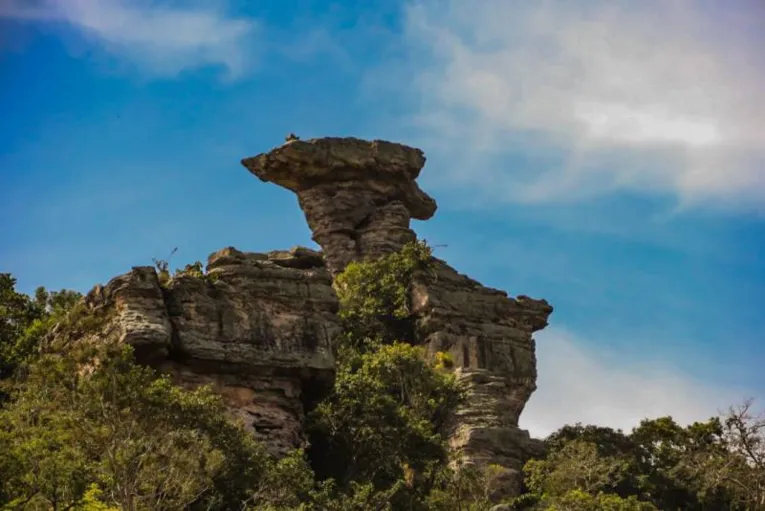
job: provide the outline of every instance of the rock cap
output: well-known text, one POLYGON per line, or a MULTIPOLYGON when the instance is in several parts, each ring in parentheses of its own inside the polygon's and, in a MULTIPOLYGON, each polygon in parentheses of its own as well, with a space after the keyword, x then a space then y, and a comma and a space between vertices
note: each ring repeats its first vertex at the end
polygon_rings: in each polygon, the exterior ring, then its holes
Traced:
POLYGON ((379 140, 368 141, 352 137, 327 137, 307 140, 292 140, 266 153, 244 159, 240 162, 261 181, 274 183, 297 193, 325 183, 361 180, 396 186, 395 198, 405 205, 414 219, 426 220, 432 217, 437 208, 435 200, 421 190, 415 181, 427 160, 422 150, 401 144, 379 140))

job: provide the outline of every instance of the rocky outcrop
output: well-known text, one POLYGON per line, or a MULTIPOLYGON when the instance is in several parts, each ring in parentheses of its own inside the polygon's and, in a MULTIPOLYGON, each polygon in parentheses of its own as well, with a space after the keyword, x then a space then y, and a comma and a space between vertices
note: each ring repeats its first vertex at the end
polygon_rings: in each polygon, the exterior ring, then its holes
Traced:
POLYGON ((504 291, 488 288, 457 272, 442 261, 437 261, 435 278, 420 281, 413 288, 414 312, 417 316, 419 342, 425 345, 429 353, 448 352, 454 361, 456 373, 467 395, 463 405, 456 411, 449 426, 450 447, 466 461, 478 465, 495 464, 504 468, 497 481, 497 488, 512 494, 520 493, 522 465, 531 457, 539 453, 541 446, 530 438, 528 432, 518 428, 519 417, 532 392, 536 389, 536 362, 533 332, 545 327, 552 308, 547 302, 522 296, 511 298, 504 291))
MULTIPOLYGON (((518 428, 518 418, 536 385, 536 363, 533 333, 545 327, 552 308, 546 301, 520 296, 511 299, 505 292, 489 288, 457 272, 442 261, 436 261, 435 278, 421 279, 414 287, 412 297, 417 326, 417 342, 425 345, 431 354, 440 351, 450 352, 456 363, 456 371, 467 392, 466 403, 454 416, 450 426, 450 444, 468 463, 501 465, 504 469, 503 488, 511 494, 520 490, 520 470, 525 459, 538 452, 540 445, 518 428)), ((419 149, 382 141, 365 141, 353 138, 324 138, 304 141, 292 140, 268 153, 242 160, 243 165, 263 181, 272 182, 295 192, 317 243, 321 245, 332 274, 339 272, 352 260, 375 258, 398 249, 416 237, 409 227, 411 218, 428 220, 436 211, 435 201, 419 189, 415 181, 425 163, 425 157, 419 149)))
POLYGON ((305 443, 302 432, 305 406, 316 400, 331 387, 334 375, 334 362, 330 342, 339 330, 336 314, 338 305, 323 259, 317 252, 301 248, 264 254, 242 252, 227 247, 209 257, 206 275, 180 275, 161 286, 154 267, 135 267, 127 274, 114 278, 105 286, 97 286, 85 299, 92 309, 110 308, 113 312, 102 333, 118 341, 134 346, 138 360, 171 374, 178 383, 188 386, 211 384, 224 398, 230 410, 276 455, 305 443))
POLYGON ((295 192, 313 235, 313 240, 322 247, 330 270, 334 273, 341 271, 351 260, 374 258, 398 249, 407 242, 415 239, 415 234, 409 227, 411 218, 426 220, 433 216, 437 207, 435 201, 420 189, 415 181, 426 160, 421 150, 385 141, 366 141, 354 138, 323 138, 305 141, 291 140, 270 152, 242 160, 242 164, 262 181, 274 183, 295 192))
MULTIPOLYGON (((409 220, 432 218, 437 205, 415 182, 426 161, 422 151, 395 143, 347 138, 327 138, 304 141, 292 138, 275 150, 241 161, 258 178, 294 191, 322 253, 303 248, 265 253, 245 253, 229 247, 210 256, 205 273, 190 271, 162 283, 153 267, 137 267, 90 292, 85 301, 91 311, 108 311, 97 335, 132 345, 139 361, 171 374, 178 383, 191 387, 210 383, 224 398, 229 408, 275 455, 304 444, 303 426, 306 410, 329 391, 334 377, 333 340, 340 332, 338 306, 331 279, 351 261, 377 258, 397 250, 416 237, 409 220)), ((487 288, 437 259, 433 270, 415 280, 411 294, 415 333, 412 341, 424 345, 428 353, 448 352, 468 397, 450 420, 447 432, 452 449, 467 462, 479 465, 491 463, 503 467, 502 488, 509 493, 518 493, 522 463, 539 452, 540 444, 518 427, 518 418, 536 385, 536 360, 533 333, 545 327, 553 308, 546 302, 487 288)))

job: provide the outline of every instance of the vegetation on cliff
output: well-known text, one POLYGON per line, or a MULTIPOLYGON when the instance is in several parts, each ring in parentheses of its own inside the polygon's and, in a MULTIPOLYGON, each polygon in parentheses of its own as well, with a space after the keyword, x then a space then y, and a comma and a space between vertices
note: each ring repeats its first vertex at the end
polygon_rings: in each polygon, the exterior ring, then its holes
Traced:
MULTIPOLYGON (((70 346, 66 351, 46 352, 39 347, 55 324, 76 324, 80 330, 94 326, 76 292, 38 290, 33 298, 16 292, 13 276, 0 273, 0 379, 3 391, 0 412, 0 509, 113 510, 241 509, 284 510, 488 510, 497 504, 491 500, 495 482, 493 468, 462 467, 449 457, 443 433, 444 421, 462 397, 451 369, 450 355, 441 353, 429 360, 415 342, 409 290, 414 278, 429 278, 430 249, 421 242, 374 262, 352 263, 335 280, 344 332, 336 343, 337 375, 333 390, 307 417, 311 447, 275 461, 243 428, 228 419, 222 400, 207 387, 191 390, 176 387, 169 379, 135 363, 128 345, 70 346)), ((547 456, 525 464, 525 494, 506 503, 504 509, 584 510, 765 510, 765 421, 754 416, 747 405, 706 421, 683 427, 668 417, 646 420, 629 433, 596 426, 567 425, 546 439, 547 456)), ((190 264, 183 272, 201 274, 201 268, 190 264)))

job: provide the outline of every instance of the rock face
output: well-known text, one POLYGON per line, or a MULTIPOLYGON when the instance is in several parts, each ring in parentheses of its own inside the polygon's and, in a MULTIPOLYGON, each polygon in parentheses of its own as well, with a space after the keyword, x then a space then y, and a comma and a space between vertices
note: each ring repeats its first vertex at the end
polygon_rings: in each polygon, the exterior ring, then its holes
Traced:
POLYGON ((467 394, 465 402, 455 413, 449 428, 451 449, 468 462, 480 465, 495 464, 505 468, 498 480, 498 487, 511 494, 520 494, 521 470, 526 460, 540 452, 541 445, 530 438, 528 432, 518 428, 519 417, 532 392, 536 389, 536 362, 533 332, 545 327, 552 308, 547 302, 522 296, 511 298, 505 292, 489 288, 457 272, 441 261, 437 261, 436 278, 415 285, 413 291, 414 312, 417 316, 419 340, 431 354, 441 351, 450 353, 455 363, 455 371, 467 394))
MULTIPOLYGON (((451 447, 468 462, 480 465, 491 463, 504 467, 504 487, 510 494, 520 491, 520 470, 524 461, 541 447, 518 427, 518 418, 536 385, 536 363, 533 333, 545 327, 552 308, 546 301, 520 296, 511 299, 505 292, 488 288, 457 272, 442 261, 436 261, 436 278, 423 280, 414 286, 412 299, 417 322, 418 342, 425 345, 429 353, 444 351, 451 353, 456 363, 456 371, 467 392, 466 404, 454 415, 449 433, 451 447)), ((242 160, 243 165, 263 181, 272 182, 295 192, 317 243, 321 246, 331 272, 337 274, 352 260, 375 258, 398 249, 416 237, 409 227, 411 218, 428 219, 436 212, 435 201, 419 189, 415 181, 426 161, 421 150, 389 142, 360 140, 353 138, 324 138, 312 140, 292 140, 268 153, 242 160)))
MULTIPOLYGON (((337 298, 331 286, 333 277, 354 260, 373 259, 397 250, 417 237, 409 227, 411 218, 428 219, 434 215, 437 205, 415 182, 426 160, 421 150, 393 143, 345 138, 327 138, 304 141, 291 137, 285 144, 268 153, 241 161, 258 178, 294 191, 322 254, 303 248, 265 253, 244 253, 229 247, 209 256, 206 275, 180 275, 161 285, 154 267, 139 267, 92 290, 85 300, 91 308, 113 311, 100 334, 134 346, 138 360, 172 374, 177 382, 190 387, 210 383, 223 396, 232 412, 276 455, 304 444, 303 426, 306 409, 327 393, 334 379, 333 339, 340 333, 337 298)), ((488 288, 436 260, 434 274, 416 280, 411 295, 417 343, 424 345, 429 353, 450 352, 460 381, 468 393, 465 403, 453 416, 447 431, 452 449, 468 462, 479 465, 490 463, 503 466, 503 489, 510 494, 519 492, 519 472, 525 460, 541 447, 518 427, 518 418, 536 385, 536 363, 533 333, 545 327, 552 308, 547 302, 488 288)))
POLYGON ((115 311, 105 330, 109 336, 134 347, 138 360, 172 374, 177 382, 191 387, 209 383, 223 396, 229 408, 277 456, 305 442, 302 433, 305 406, 331 387, 334 375, 334 360, 329 342, 340 331, 336 315, 338 305, 324 261, 317 252, 301 248, 264 254, 241 252, 228 247, 210 256, 205 277, 187 275, 176 277, 162 287, 154 267, 136 267, 127 274, 114 278, 105 287, 97 286, 86 298, 91 307, 110 307, 115 311))

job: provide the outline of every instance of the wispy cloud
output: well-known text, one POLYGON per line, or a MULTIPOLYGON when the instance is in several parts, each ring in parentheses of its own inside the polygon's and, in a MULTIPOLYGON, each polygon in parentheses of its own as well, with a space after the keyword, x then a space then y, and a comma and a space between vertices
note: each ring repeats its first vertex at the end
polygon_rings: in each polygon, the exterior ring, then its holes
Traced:
POLYGON ((765 19, 765 8, 760 2, 741 1, 733 10, 716 3, 656 0, 648 2, 529 2, 505 0, 413 0, 406 11, 406 33, 408 86, 415 85, 420 107, 415 117, 421 129, 446 148, 459 146, 459 167, 448 176, 462 185, 471 183, 498 198, 530 202, 561 201, 626 190, 675 196, 681 206, 707 204, 761 209, 765 199, 765 105, 760 99, 765 83, 765 61, 760 50, 765 43, 761 27, 765 19), (506 163, 508 154, 521 154, 533 164, 506 163))
POLYGON ((127 58, 142 69, 158 76, 174 76, 182 71, 211 65, 222 66, 230 78, 234 78, 246 71, 253 49, 245 43, 258 27, 254 20, 235 18, 227 15, 219 1, 181 6, 175 3, 149 0, 42 0, 37 2, 26 0, 11 0, 0 5, 0 18, 49 23, 66 23, 106 51, 127 58))
POLYGON ((670 415, 682 424, 709 418, 750 397, 745 390, 715 386, 686 374, 660 360, 643 360, 637 362, 626 354, 610 349, 601 343, 597 345, 585 342, 566 330, 552 328, 537 335, 537 348, 539 377, 538 388, 521 417, 521 427, 528 429, 535 436, 545 436, 563 425, 579 422, 629 430, 643 419, 670 415))

